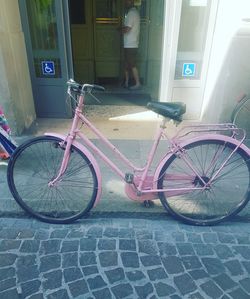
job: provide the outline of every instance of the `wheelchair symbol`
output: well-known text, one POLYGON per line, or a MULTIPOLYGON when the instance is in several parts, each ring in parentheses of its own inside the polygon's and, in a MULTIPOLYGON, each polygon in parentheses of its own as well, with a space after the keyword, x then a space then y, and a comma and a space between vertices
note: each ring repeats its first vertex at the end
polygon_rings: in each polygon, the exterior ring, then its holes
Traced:
POLYGON ((55 75, 55 69, 54 62, 52 61, 42 61, 42 67, 43 75, 55 75))

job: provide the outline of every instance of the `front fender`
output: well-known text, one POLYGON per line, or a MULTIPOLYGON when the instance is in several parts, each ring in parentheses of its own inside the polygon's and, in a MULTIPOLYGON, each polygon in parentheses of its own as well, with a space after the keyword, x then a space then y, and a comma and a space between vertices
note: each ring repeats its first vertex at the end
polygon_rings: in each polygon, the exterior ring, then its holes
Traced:
MULTIPOLYGON (((180 143, 180 146, 183 147, 190 143, 207 140, 219 140, 232 143, 233 144, 237 146, 239 143, 239 141, 231 137, 225 136, 226 135, 210 134, 206 134, 206 135, 194 137, 186 140, 180 143)), ((168 160, 172 155, 172 153, 168 153, 160 162, 157 167, 154 176, 154 189, 157 189, 158 179, 162 168, 168 160)), ((242 144, 241 145, 241 149, 244 150, 250 157, 250 150, 246 145, 242 144)))
MULTIPOLYGON (((96 173, 98 185, 98 189, 97 194, 94 205, 94 207, 97 205, 100 200, 102 191, 102 178, 100 169, 98 164, 96 160, 92 154, 85 146, 78 142, 79 141, 74 140, 73 143, 74 146, 84 153, 91 163, 96 173)), ((48 132, 50 133, 46 133, 43 135, 50 136, 60 138, 60 139, 65 140, 66 138, 66 136, 62 134, 54 133, 52 133, 48 132)))

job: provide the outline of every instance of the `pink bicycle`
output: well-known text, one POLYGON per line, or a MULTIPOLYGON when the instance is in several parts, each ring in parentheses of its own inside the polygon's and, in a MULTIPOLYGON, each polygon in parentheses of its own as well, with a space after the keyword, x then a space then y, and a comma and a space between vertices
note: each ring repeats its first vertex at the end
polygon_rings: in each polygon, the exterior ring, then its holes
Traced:
POLYGON ((125 189, 128 196, 133 200, 144 201, 159 199, 166 210, 176 218, 190 224, 201 225, 213 225, 234 215, 244 208, 250 198, 250 150, 243 143, 245 136, 244 131, 232 124, 202 125, 189 126, 181 128, 174 138, 168 138, 166 130, 167 119, 172 119, 179 122, 185 112, 185 105, 181 103, 169 103, 149 102, 148 108, 163 116, 162 121, 144 167, 140 168, 134 165, 104 136, 97 129, 83 114, 85 95, 93 90, 104 90, 102 86, 88 84, 80 85, 71 79, 67 83, 69 96, 77 100, 75 112, 71 128, 67 135, 48 133, 43 136, 32 139, 19 146, 11 157, 8 166, 8 184, 13 196, 19 205, 30 214, 43 221, 53 223, 69 223, 85 215, 97 204, 100 199, 102 187, 102 179, 100 169, 94 155, 99 155, 125 183, 125 189), (87 126, 112 152, 131 171, 125 172, 104 154, 101 150, 79 130, 82 125, 87 126), (162 138, 168 141, 166 152, 156 168, 152 170, 152 163, 159 143, 162 138), (78 143, 77 137, 84 143, 78 143))

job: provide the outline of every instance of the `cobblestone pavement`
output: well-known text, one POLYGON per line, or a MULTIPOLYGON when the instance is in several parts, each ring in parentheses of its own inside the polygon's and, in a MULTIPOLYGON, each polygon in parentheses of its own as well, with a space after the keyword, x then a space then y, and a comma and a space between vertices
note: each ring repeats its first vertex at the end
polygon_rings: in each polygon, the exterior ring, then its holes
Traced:
POLYGON ((72 225, 50 225, 30 219, 0 218, 0 299, 28 298, 32 299, 49 298, 79 298, 97 299, 122 298, 169 298, 173 299, 184 298, 196 299, 205 298, 234 298, 239 299, 250 298, 250 234, 250 223, 238 222, 229 222, 213 227, 196 227, 183 225, 167 217, 159 219, 88 218, 72 225))

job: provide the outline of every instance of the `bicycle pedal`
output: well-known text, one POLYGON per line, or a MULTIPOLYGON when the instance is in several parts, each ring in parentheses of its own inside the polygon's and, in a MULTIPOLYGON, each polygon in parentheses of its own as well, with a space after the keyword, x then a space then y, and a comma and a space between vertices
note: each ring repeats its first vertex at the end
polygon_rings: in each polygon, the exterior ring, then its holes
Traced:
POLYGON ((126 183, 131 184, 133 183, 134 179, 134 175, 131 173, 126 173, 125 175, 125 179, 126 183))

